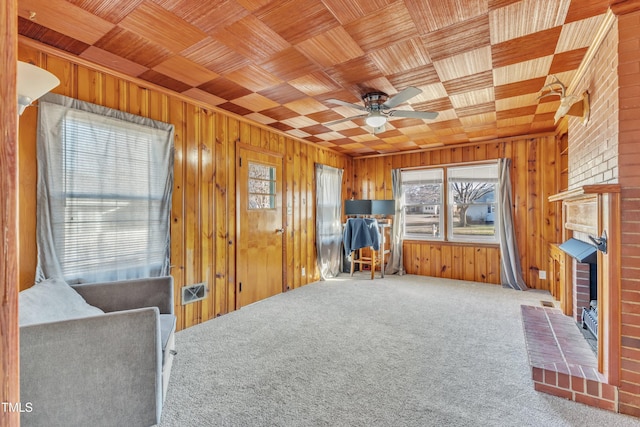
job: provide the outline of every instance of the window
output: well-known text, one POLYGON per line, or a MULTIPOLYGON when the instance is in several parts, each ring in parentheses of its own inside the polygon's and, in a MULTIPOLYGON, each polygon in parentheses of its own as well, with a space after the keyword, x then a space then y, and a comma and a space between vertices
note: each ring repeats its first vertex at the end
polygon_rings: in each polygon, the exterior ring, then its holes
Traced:
POLYGON ((404 229, 404 237, 410 239, 429 239, 442 240, 443 222, 443 169, 423 169, 423 170, 402 171, 402 186, 404 197, 405 220, 404 229))
MULTIPOLYGON (((39 253, 38 278, 61 276, 68 282, 91 282, 163 275, 168 274, 169 238, 169 219, 172 184, 172 125, 160 124, 161 129, 148 125, 149 119, 139 118, 139 123, 46 102, 40 102, 41 113, 38 162, 40 175, 38 208, 39 226, 38 249, 39 253)), ((114 115, 114 110, 103 109, 106 114, 114 115)), ((61 101, 68 99, 57 95, 61 101)))
POLYGON ((497 163, 477 165, 419 169, 402 171, 402 184, 405 214, 404 239, 488 242, 497 242, 495 223, 497 214, 496 201, 498 174, 497 163))
POLYGON ((248 185, 249 189, 248 193, 249 201, 248 205, 249 209, 275 209, 276 205, 276 167, 249 162, 249 180, 248 185))
POLYGON ((472 166, 452 167, 447 169, 449 194, 448 201, 449 222, 448 233, 449 240, 463 240, 496 242, 495 223, 495 210, 498 176, 497 164, 472 166))

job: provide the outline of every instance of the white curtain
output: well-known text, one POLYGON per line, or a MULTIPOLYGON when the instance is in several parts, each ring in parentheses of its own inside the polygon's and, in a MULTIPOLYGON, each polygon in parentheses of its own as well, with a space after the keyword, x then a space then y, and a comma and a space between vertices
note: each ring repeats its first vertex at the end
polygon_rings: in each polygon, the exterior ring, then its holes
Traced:
POLYGON ((316 236, 317 258, 321 279, 335 277, 340 273, 341 261, 342 226, 341 222, 342 212, 342 182, 343 170, 320 164, 316 164, 316 236))
POLYGON ((500 196, 498 222, 501 257, 501 280, 503 285, 518 290, 526 290, 527 288, 523 278, 522 273, 519 253, 514 230, 512 207, 512 189, 510 175, 510 169, 511 163, 510 159, 498 159, 498 165, 500 196))
POLYGON ((402 176, 401 169, 392 169, 392 186, 393 196, 395 200, 395 214, 393 220, 390 253, 390 257, 385 270, 385 274, 393 274, 404 275, 405 273, 403 262, 403 255, 402 251, 403 241, 403 232, 405 219, 404 206, 404 197, 402 189, 402 176))
POLYGON ((53 276, 62 278, 69 283, 95 282, 168 275, 170 251, 170 214, 173 183, 173 125, 160 122, 55 94, 48 94, 39 100, 39 112, 37 145, 38 167, 37 240, 38 250, 37 282, 53 276))

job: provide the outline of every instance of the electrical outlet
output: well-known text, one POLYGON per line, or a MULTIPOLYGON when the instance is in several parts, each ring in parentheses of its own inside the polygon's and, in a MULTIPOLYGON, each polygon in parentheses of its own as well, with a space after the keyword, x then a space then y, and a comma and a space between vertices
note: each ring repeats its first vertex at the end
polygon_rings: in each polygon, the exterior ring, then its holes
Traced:
POLYGON ((301 276, 304 277, 306 276, 306 272, 305 267, 302 267, 301 270, 301 276))
POLYGON ((543 280, 547 279, 547 276, 546 271, 542 270, 539 270, 539 279, 543 280))

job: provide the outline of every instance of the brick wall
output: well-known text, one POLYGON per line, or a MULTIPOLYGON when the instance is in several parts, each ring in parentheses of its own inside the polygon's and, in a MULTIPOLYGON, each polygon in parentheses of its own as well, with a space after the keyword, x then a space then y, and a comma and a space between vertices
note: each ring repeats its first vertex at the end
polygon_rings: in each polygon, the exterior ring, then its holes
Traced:
POLYGON ((572 92, 574 94, 581 94, 585 91, 589 92, 591 112, 589 122, 583 123, 579 117, 568 117, 569 123, 569 169, 568 188, 573 189, 587 184, 616 183, 618 178, 618 122, 617 118, 619 109, 618 94, 617 55, 618 33, 615 23, 589 65, 587 71, 572 92))
POLYGON ((621 272, 621 294, 622 298, 621 311, 622 330, 621 345, 621 382, 619 390, 619 405, 620 412, 640 417, 640 30, 640 11, 618 16, 619 36, 618 54, 619 104, 619 181, 622 192, 621 211, 622 249, 621 272))
POLYGON ((619 183, 621 187, 621 248, 620 277, 621 305, 615 309, 620 311, 621 335, 619 402, 618 412, 640 417, 640 30, 640 11, 629 1, 618 1, 621 5, 615 22, 573 93, 580 93, 587 89, 591 96, 591 118, 585 126, 579 118, 569 118, 569 189, 588 184, 619 183))

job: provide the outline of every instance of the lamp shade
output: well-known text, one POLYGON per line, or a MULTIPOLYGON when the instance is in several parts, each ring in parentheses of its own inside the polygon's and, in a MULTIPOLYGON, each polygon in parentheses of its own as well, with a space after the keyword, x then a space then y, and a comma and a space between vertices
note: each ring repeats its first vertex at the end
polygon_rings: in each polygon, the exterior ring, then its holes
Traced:
POLYGON ((51 73, 41 68, 31 64, 20 61, 18 61, 17 76, 18 114, 21 114, 27 106, 60 84, 59 79, 51 73))
POLYGON ((366 116, 365 122, 367 125, 376 128, 382 126, 386 123, 387 119, 385 116, 381 116, 379 112, 372 112, 367 118, 366 116))

